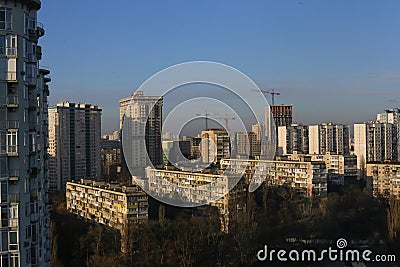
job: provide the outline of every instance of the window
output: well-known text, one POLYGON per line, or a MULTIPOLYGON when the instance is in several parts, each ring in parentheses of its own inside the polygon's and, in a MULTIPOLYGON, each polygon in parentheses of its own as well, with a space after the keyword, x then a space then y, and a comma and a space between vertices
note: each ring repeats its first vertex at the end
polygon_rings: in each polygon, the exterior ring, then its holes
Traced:
POLYGON ((1 203, 7 202, 8 200, 8 182, 6 181, 2 181, 0 184, 1 190, 0 188, 1 192, 1 203))
MULTIPOLYGON (((9 250, 18 250, 18 236, 16 231, 10 231, 9 234, 9 250)), ((13 266, 15 265, 10 265, 13 266)))
MULTIPOLYGON (((1 234, 1 251, 8 251, 8 232, 6 231, 2 231, 1 234)), ((8 260, 7 258, 7 262, 8 264, 8 260)), ((8 265, 3 265, 6 266, 8 265)))
POLYGON ((6 158, 4 157, 0 157, 0 177, 6 177, 7 175, 7 170, 6 166, 7 166, 6 158))
POLYGON ((17 138, 18 132, 8 132, 7 135, 7 153, 18 153, 18 145, 17 138))
POLYGON ((11 257, 11 262, 10 266, 13 267, 19 267, 19 255, 17 254, 12 254, 11 257))
POLYGON ((29 15, 25 13, 24 16, 24 34, 27 34, 28 33, 29 23, 29 15))
POLYGON ((7 8, 3 7, 1 8, 0 9, 0 30, 11 30, 11 28, 12 22, 11 24, 12 16, 12 10, 11 8, 7 8))

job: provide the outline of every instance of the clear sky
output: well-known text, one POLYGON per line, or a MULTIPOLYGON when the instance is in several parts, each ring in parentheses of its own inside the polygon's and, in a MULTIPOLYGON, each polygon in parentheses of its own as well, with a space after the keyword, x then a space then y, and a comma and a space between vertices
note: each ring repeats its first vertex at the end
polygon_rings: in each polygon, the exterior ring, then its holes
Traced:
POLYGON ((375 1, 359 0, 310 0, 296 1, 292 0, 218 1, 213 0, 193 1, 130 1, 126 0, 108 1, 81 0, 57 1, 43 0, 38 20, 44 24, 46 34, 40 41, 43 47, 42 65, 50 67, 52 74, 50 105, 62 100, 99 104, 103 109, 103 131, 107 133, 116 130, 119 124, 119 98, 128 96, 143 82, 153 74, 171 65, 194 60, 211 60, 232 66, 245 73, 263 89, 275 88, 282 93, 275 102, 293 104, 295 121, 308 124, 329 121, 348 124, 374 119, 376 113, 400 105, 400 0, 375 1))

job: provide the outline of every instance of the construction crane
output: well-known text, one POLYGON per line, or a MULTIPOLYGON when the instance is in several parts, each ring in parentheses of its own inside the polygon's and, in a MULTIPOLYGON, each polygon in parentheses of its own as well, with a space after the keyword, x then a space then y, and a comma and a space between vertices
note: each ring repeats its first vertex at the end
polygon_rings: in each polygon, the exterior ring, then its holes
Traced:
POLYGON ((275 89, 270 90, 272 91, 258 90, 252 90, 255 91, 261 91, 261 93, 266 94, 270 94, 272 97, 272 105, 274 105, 275 95, 280 95, 280 93, 275 91, 275 89))
POLYGON ((194 114, 197 116, 201 116, 205 117, 205 126, 206 126, 205 130, 209 129, 208 128, 208 119, 209 115, 211 115, 209 112, 208 114, 206 110, 204 114, 194 114))
POLYGON ((222 117, 218 118, 214 118, 217 119, 221 119, 225 120, 225 126, 227 131, 229 132, 229 128, 228 126, 229 120, 235 120, 235 118, 233 117, 228 117, 231 116, 231 115, 227 113, 226 114, 222 114, 216 113, 213 115, 225 115, 225 117, 221 118, 222 117))

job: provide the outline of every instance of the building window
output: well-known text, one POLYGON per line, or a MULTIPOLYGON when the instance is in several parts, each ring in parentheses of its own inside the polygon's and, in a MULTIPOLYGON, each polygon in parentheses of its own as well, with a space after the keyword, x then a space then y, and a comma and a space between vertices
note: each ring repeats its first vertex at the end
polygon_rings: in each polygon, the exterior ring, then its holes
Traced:
POLYGON ((19 267, 19 256, 18 254, 14 254, 14 256, 12 253, 11 258, 11 262, 10 266, 13 267, 19 267))
MULTIPOLYGON (((18 238, 17 231, 10 231, 9 234, 9 250, 18 250, 18 238)), ((10 265, 13 266, 15 265, 10 265)))
POLYGON ((11 30, 12 22, 12 10, 11 8, 7 8, 3 7, 4 8, 0 8, 0 30, 11 30))
POLYGON ((17 36, 15 35, 0 35, 0 55, 17 55, 17 36))
POLYGON ((6 181, 2 181, 0 184, 1 190, 0 188, 1 192, 1 198, 0 196, 1 203, 4 203, 8 201, 8 182, 6 181))
MULTIPOLYGON (((8 232, 6 231, 2 231, 1 234, 1 251, 8 251, 8 232)), ((1 266, 9 266, 7 265, 4 265, 4 259, 6 259, 7 264, 8 264, 8 258, 2 258, 3 260, 2 260, 3 265, 1 266)), ((3 257, 5 256, 4 254, 3 257)))
POLYGON ((17 140, 18 132, 8 132, 7 135, 7 153, 18 153, 18 144, 17 140))

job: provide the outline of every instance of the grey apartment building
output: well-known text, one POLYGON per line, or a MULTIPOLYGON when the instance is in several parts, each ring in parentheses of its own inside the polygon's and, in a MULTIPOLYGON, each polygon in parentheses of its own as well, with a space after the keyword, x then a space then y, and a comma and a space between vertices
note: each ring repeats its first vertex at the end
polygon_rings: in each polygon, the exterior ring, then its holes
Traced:
POLYGON ((47 96, 49 95, 49 89, 47 84, 50 80, 49 75, 50 71, 46 68, 40 67, 39 62, 42 56, 42 50, 38 43, 39 38, 45 34, 43 25, 37 22, 37 12, 41 6, 41 2, 37 0, 24 0, 6 1, 0 0, 0 185, 1 189, 0 202, 1 215, 0 230, 0 266, 50 266, 51 256, 50 249, 49 228, 50 220, 48 196, 48 164, 47 160, 48 130, 47 96))
POLYGON ((101 175, 101 148, 100 144, 101 138, 101 107, 89 104, 78 104, 67 102, 63 102, 49 108, 49 173, 50 191, 52 192, 65 189, 66 182, 83 178, 99 179, 101 175))

